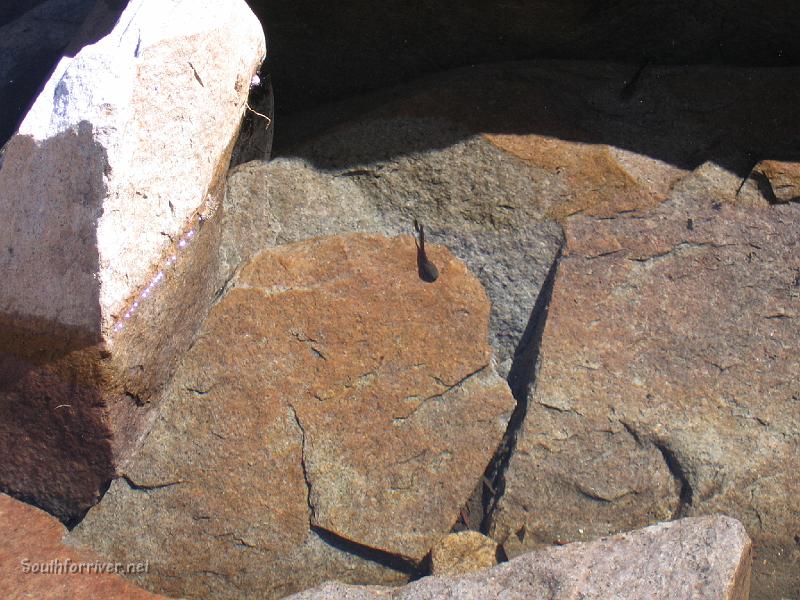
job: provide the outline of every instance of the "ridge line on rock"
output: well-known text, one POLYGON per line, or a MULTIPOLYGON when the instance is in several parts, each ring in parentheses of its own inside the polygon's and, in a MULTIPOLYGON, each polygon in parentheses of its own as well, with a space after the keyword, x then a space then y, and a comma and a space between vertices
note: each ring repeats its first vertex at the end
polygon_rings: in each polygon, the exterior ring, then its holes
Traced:
POLYGON ((309 525, 312 526, 311 521, 316 512, 311 499, 312 483, 307 469, 306 460, 306 432, 300 420, 296 408, 290 403, 286 403, 292 413, 294 421, 301 433, 301 460, 300 462, 307 491, 306 497, 309 513, 309 525))
POLYGON ((137 491, 144 491, 148 492, 167 488, 189 482, 185 480, 180 480, 158 484, 149 485, 139 484, 132 480, 127 474, 124 474, 119 477, 126 483, 130 489, 137 491))

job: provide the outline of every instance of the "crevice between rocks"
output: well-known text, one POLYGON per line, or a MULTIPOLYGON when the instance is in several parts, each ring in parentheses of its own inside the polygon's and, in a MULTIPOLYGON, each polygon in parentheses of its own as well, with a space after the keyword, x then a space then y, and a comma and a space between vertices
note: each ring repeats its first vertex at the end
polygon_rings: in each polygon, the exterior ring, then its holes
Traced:
POLYGON ((556 277, 565 243, 562 239, 531 313, 527 326, 517 346, 507 380, 512 393, 516 401, 516 406, 511 416, 504 436, 486 470, 482 482, 482 502, 483 514, 479 531, 487 535, 498 502, 505 492, 505 475, 516 445, 518 434, 527 413, 529 393, 535 385, 540 348, 556 277))

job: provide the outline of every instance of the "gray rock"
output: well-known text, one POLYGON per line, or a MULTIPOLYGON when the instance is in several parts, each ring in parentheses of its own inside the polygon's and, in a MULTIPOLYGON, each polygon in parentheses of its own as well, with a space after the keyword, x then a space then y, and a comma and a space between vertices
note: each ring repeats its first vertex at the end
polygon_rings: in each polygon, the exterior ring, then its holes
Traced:
POLYGON ((640 530, 591 542, 577 543, 528 553, 490 569, 460 577, 428 577, 394 590, 386 588, 361 588, 334 582, 288 597, 292 600, 327 600, 333 598, 345 600, 496 600, 528 600, 532 598, 552 600, 584 599, 590 600, 746 600, 749 596, 749 579, 751 564, 751 543, 742 525, 734 519, 721 516, 689 519, 656 525, 640 530))
MULTIPOLYGON (((263 31, 244 1, 172 3, 165 9, 151 0, 133 0, 120 16, 107 36, 62 58, 4 150, 0 178, 0 396, 0 485, 7 491, 31 499, 62 518, 75 518, 91 506, 146 430, 149 413, 213 301, 219 242, 219 212, 231 148, 239 126, 250 79, 265 55, 263 31)), ((59 5, 69 23, 78 5, 59 5)))

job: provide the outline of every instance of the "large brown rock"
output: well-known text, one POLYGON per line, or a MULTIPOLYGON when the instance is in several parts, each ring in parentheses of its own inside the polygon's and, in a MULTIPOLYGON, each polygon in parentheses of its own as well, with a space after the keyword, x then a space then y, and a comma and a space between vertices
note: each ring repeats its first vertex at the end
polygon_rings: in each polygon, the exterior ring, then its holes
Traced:
POLYGON ((501 440, 514 403, 506 383, 493 372, 487 334, 489 305, 479 282, 445 248, 432 246, 428 253, 440 272, 435 284, 423 283, 417 272, 415 242, 409 237, 391 238, 353 234, 284 246, 261 253, 241 269, 224 298, 214 307, 176 376, 170 393, 143 447, 101 501, 71 535, 115 560, 147 552, 152 568, 141 583, 163 593, 193 597, 278 597, 335 577, 352 582, 392 583, 406 580, 409 565, 420 561, 434 543, 450 530, 501 440), (399 571, 385 565, 406 566, 399 571))
POLYGON ((83 549, 76 549, 63 544, 62 539, 67 532, 66 528, 53 517, 38 509, 0 493, 0 593, 2 597, 11 600, 33 598, 40 600, 79 600, 93 598, 144 600, 157 600, 164 597, 149 593, 122 578, 119 574, 127 570, 145 570, 149 567, 146 556, 141 556, 129 564, 112 565, 83 549))
POLYGON ((496 567, 460 577, 428 577, 395 590, 384 588, 362 588, 331 582, 312 590, 291 596, 291 600, 326 600, 330 598, 345 600, 496 600, 526 600, 531 599, 564 600, 576 598, 594 600, 748 600, 751 563, 751 543, 742 525, 734 519, 720 516, 688 519, 652 526, 641 530, 590 542, 572 544, 529 553, 496 567))
POLYGON ((170 4, 167 11, 158 0, 132 0, 108 35, 62 59, 5 150, 0 175, 0 368, 0 484, 4 489, 33 500, 64 519, 79 516, 92 504, 147 428, 149 403, 158 396, 213 300, 221 203, 230 152, 244 108, 251 76, 264 57, 264 38, 258 22, 242 0, 170 4))
POLYGON ((792 597, 800 588, 800 491, 796 474, 800 468, 800 360, 796 351, 800 336, 800 205, 781 205, 765 209, 746 209, 705 201, 677 200, 664 203, 656 211, 602 220, 579 218, 568 222, 566 253, 559 265, 540 345, 530 349, 539 356, 527 410, 505 478, 505 492, 494 514, 491 531, 511 555, 542 544, 590 538, 665 517, 722 513, 741 519, 754 541, 754 595, 758 598, 792 597))

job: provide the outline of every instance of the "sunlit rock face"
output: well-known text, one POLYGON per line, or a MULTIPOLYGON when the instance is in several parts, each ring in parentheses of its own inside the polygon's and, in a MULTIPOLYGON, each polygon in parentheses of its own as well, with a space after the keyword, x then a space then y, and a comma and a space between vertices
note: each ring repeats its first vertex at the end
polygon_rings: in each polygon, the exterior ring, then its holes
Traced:
POLYGON ((424 282, 418 274, 415 245, 410 236, 390 238, 362 233, 314 239, 265 250, 243 265, 222 299, 215 304, 174 377, 147 439, 103 498, 71 533, 72 541, 90 546, 109 560, 127 562, 140 555, 150 556, 151 571, 135 579, 153 591, 180 598, 279 598, 330 579, 386 584, 406 581, 432 547, 449 532, 497 448, 515 404, 506 382, 495 373, 488 337, 489 302, 479 280, 443 246, 429 245, 427 252, 440 274, 434 283, 424 282))
POLYGON ((0 270, 5 280, 0 289, 0 448, 7 459, 0 468, 0 485, 68 518, 89 507, 119 461, 136 441, 146 421, 147 406, 161 388, 211 302, 218 233, 219 209, 229 157, 245 105, 251 79, 265 55, 265 43, 260 25, 243 1, 187 3, 138 0, 129 4, 109 34, 61 61, 5 150, 0 175, 0 270))

